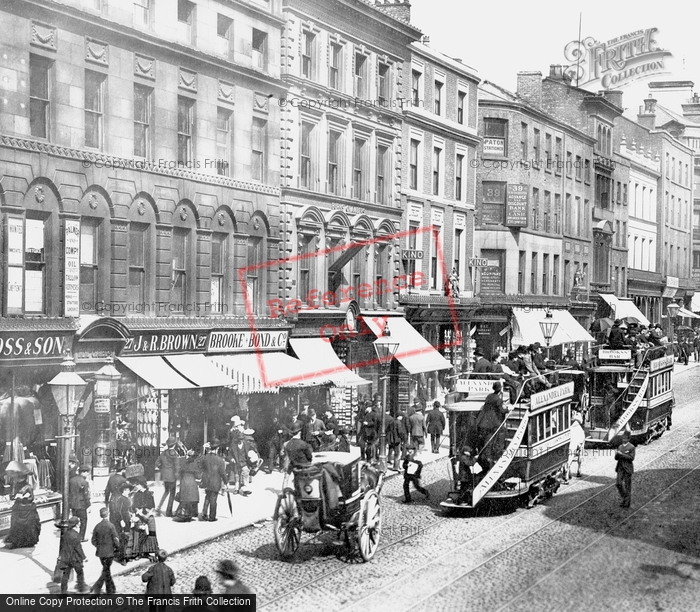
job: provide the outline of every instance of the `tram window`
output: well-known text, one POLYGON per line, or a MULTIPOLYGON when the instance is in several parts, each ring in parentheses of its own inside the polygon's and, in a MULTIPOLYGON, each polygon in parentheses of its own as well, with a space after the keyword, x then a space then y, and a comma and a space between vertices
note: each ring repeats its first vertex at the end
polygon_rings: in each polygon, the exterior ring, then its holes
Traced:
POLYGON ((531 419, 528 424, 528 432, 530 444, 531 445, 537 442, 537 424, 536 419, 531 419))
POLYGON ((558 426, 560 422, 559 414, 559 410, 554 411, 554 409, 551 413, 551 422, 552 424, 551 429, 551 433, 552 435, 557 434, 559 430, 558 426))
POLYGON ((564 429, 567 430, 570 428, 570 405, 568 405, 564 407, 564 423, 565 421, 564 429))
POLYGON ((545 437, 549 438, 552 434, 552 413, 549 411, 545 413, 545 437))
POLYGON ((541 414, 537 416, 538 432, 538 441, 543 440, 545 436, 544 417, 544 416, 545 415, 541 414))

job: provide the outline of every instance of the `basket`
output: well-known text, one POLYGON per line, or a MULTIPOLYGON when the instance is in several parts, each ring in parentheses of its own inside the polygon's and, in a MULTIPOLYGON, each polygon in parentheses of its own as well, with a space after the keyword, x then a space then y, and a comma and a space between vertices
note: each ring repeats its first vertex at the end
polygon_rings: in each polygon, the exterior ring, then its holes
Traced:
POLYGON ((125 478, 130 479, 144 476, 144 466, 141 464, 133 464, 135 465, 130 465, 126 467, 125 472, 125 478))

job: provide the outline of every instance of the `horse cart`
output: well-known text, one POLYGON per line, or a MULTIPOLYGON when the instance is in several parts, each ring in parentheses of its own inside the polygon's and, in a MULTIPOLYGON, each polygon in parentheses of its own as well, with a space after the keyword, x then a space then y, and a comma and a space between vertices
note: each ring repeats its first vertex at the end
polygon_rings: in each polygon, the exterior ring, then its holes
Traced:
POLYGON ((311 466, 293 470, 294 486, 287 486, 287 477, 277 501, 273 521, 275 542, 282 559, 293 558, 301 543, 303 533, 317 536, 324 532, 334 532, 350 552, 356 552, 364 562, 371 561, 378 547, 381 531, 381 510, 379 497, 383 481, 383 473, 354 455, 344 452, 322 452, 314 455, 311 466))

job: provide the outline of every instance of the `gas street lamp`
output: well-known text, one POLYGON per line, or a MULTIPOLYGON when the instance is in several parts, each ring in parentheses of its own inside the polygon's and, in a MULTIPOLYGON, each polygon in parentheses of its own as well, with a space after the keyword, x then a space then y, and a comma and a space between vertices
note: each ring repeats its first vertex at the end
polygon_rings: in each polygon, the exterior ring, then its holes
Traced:
POLYGON ((545 316, 545 320, 539 322, 542 334, 546 342, 547 354, 547 359, 549 362, 550 356, 549 350, 551 341, 558 327, 559 323, 554 320, 552 312, 547 309, 545 316))
POLYGON ((383 402, 381 416, 381 426, 379 442, 379 467, 385 473, 387 462, 386 435, 385 427, 386 423, 387 395, 387 390, 390 364, 399 347, 399 342, 392 340, 390 336, 390 331, 387 323, 385 323, 382 335, 374 343, 374 348, 381 367, 383 384, 383 402))
POLYGON ((667 311, 669 319, 669 340, 675 355, 675 343, 674 339, 675 333, 675 324, 674 320, 678 313, 680 309, 680 305, 673 301, 667 305, 667 311))
POLYGON ((54 377, 49 383, 60 415, 62 419, 64 432, 63 436, 58 436, 62 442, 63 450, 62 455, 63 459, 62 464, 63 471, 62 478, 62 513, 60 526, 65 528, 69 515, 69 464, 71 445, 71 440, 75 437, 74 430, 74 421, 77 411, 77 405, 86 383, 75 371, 75 363, 68 354, 61 365, 61 372, 54 377))

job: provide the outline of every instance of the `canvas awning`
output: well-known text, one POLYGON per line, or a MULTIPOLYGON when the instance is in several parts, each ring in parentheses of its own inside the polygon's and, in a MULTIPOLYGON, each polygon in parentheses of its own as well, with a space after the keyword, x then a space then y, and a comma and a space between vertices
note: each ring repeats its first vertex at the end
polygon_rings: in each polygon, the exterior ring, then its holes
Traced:
POLYGON ((277 392, 282 385, 278 384, 280 376, 285 376, 296 371, 296 359, 282 352, 262 352, 258 353, 212 355, 208 356, 209 360, 231 378, 239 393, 243 394, 265 392, 277 392))
POLYGON ((355 374, 339 359, 330 342, 322 338, 292 338, 289 342, 300 360, 306 364, 306 368, 314 379, 321 379, 339 386, 356 386, 370 384, 371 382, 355 374))
POLYGON ((690 310, 693 312, 700 312, 700 293, 695 293, 691 301, 691 306, 690 310))
POLYGON ((174 369, 160 356, 134 356, 130 357, 119 357, 118 360, 125 366, 150 385, 156 389, 164 390, 183 389, 192 389, 198 387, 185 377, 184 377, 174 369))
POLYGON ((188 379, 198 386, 204 388, 233 386, 236 382, 219 369, 208 359, 202 354, 183 354, 179 355, 164 356, 164 359, 176 370, 184 377, 188 379))
POLYGON ((416 374, 453 368, 452 364, 444 357, 405 319, 401 316, 381 317, 364 316, 363 320, 377 337, 383 336, 384 323, 388 324, 391 337, 400 343, 395 357, 409 373, 416 374))
POLYGON ((650 322, 637 307, 631 299, 625 298, 619 298, 612 294, 602 294, 601 292, 600 297, 614 309, 614 313, 610 318, 619 319, 623 319, 627 317, 635 317, 643 326, 649 326, 650 322))
MULTIPOLYGON (((547 344, 541 329, 540 322, 545 320, 546 310, 542 309, 526 310, 519 308, 513 308, 513 333, 512 342, 513 346, 529 345, 538 342, 543 346, 547 344)), ((567 310, 551 309, 552 322, 559 323, 548 346, 557 346, 565 343, 580 342, 595 342, 594 338, 581 326, 567 310)))
POLYGON ((698 315, 683 307, 680 307, 678 313, 677 317, 678 316, 685 318, 696 318, 700 319, 700 315, 698 315))

